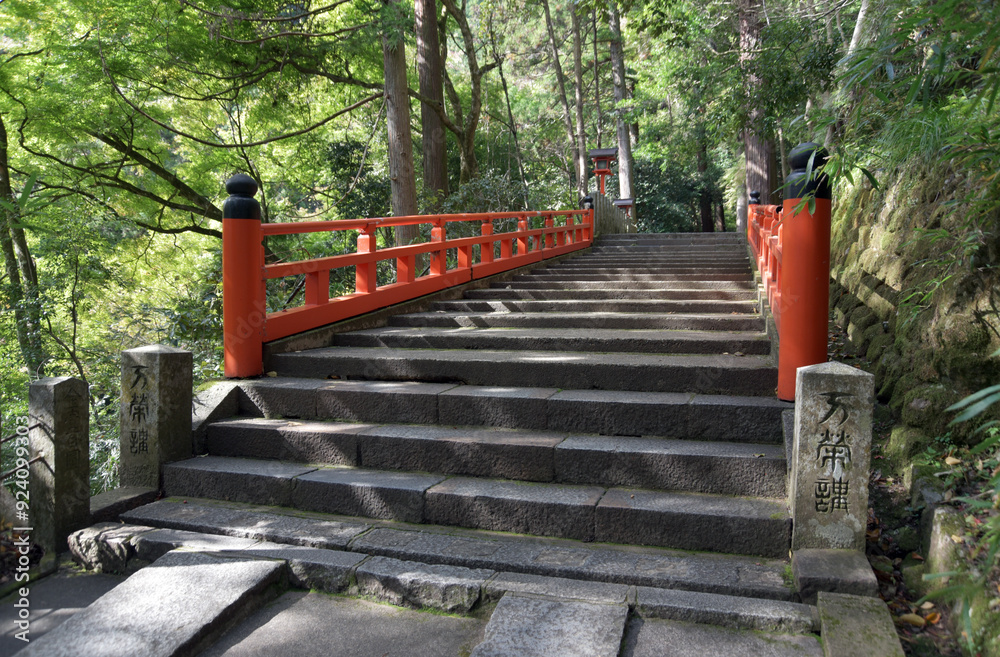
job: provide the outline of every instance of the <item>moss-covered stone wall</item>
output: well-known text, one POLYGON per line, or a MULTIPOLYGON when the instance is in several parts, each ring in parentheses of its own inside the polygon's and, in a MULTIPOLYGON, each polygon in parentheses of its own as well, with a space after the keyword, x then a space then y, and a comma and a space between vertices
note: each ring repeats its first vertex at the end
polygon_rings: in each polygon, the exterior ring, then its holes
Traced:
POLYGON ((888 177, 880 189, 874 189, 866 183, 835 190, 831 262, 831 309, 834 321, 846 330, 855 353, 866 358, 875 374, 879 400, 890 405, 906 427, 890 450, 899 462, 921 447, 922 437, 943 435, 953 414, 944 411, 948 406, 982 387, 1000 383, 1000 358, 989 358, 1000 346, 1000 243, 996 211, 978 219, 953 201, 974 192, 943 164, 936 169, 916 166, 888 177))

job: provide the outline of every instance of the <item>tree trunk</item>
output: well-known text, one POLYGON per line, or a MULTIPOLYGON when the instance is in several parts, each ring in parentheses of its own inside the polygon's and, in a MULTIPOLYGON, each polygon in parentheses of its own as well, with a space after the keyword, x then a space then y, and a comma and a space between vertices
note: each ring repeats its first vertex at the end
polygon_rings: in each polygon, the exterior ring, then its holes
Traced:
POLYGON ((773 146, 766 136, 764 129, 764 113, 756 99, 762 93, 763 81, 753 70, 752 65, 761 44, 760 0, 739 0, 740 46, 740 62, 744 72, 746 97, 750 110, 744 132, 744 139, 746 158, 747 192, 760 191, 762 204, 772 204, 776 202, 773 192, 779 188, 778 177, 775 167, 773 146))
MULTIPOLYGON (((405 43, 401 34, 390 33, 385 29, 382 36, 388 140, 387 144, 391 194, 391 210, 396 217, 417 214, 416 188, 410 124, 410 115, 405 54, 405 43)), ((418 235, 417 226, 396 226, 396 242, 400 245, 410 243, 418 235)), ((391 4, 386 0, 382 0, 386 4, 391 4)))
POLYGON ((598 50, 598 31, 597 12, 596 5, 592 15, 593 33, 594 67, 594 80, 595 98, 596 118, 597 148, 602 148, 603 130, 603 120, 600 91, 600 62, 598 50))
MULTIPOLYGON (((7 278, 9 300, 14 309, 17 339, 24 364, 31 376, 44 376, 43 367, 45 359, 41 337, 41 314, 37 275, 23 229, 16 225, 22 218, 19 212, 0 208, 0 249, 3 253, 4 265, 7 278)), ((0 118, 0 198, 17 206, 11 183, 8 150, 8 137, 2 115, 0 118)))
POLYGON ((576 150, 578 178, 578 191, 581 197, 586 196, 589 190, 589 178, 587 172, 587 154, 584 118, 582 49, 582 40, 580 20, 575 7, 571 7, 573 42, 574 74, 575 82, 576 138, 576 150))
POLYGON ((509 95, 506 77, 504 73, 502 60, 499 60, 498 71, 501 82, 506 104, 511 135, 514 145, 515 156, 518 167, 518 172, 522 183, 522 187, 524 195, 524 209, 527 210, 529 206, 528 191, 528 185, 520 147, 516 122, 512 112, 512 108, 509 95))
POLYGON ((611 58, 616 106, 616 116, 618 147, 618 162, 619 190, 620 198, 633 198, 632 183, 633 165, 629 129, 622 115, 622 105, 626 98, 626 87, 623 45, 619 16, 616 0, 609 0, 609 23, 611 31, 610 54, 611 58))
POLYGON ((542 1, 553 61, 556 72, 560 100, 563 111, 563 121, 576 175, 575 187, 581 189, 581 182, 583 175, 579 167, 578 147, 574 133, 573 124, 566 89, 565 78, 561 64, 548 0, 542 1))
POLYGON ((699 142, 697 158, 697 169, 700 178, 701 190, 699 196, 699 206, 700 214, 701 232, 714 232, 715 227, 712 212, 712 197, 707 184, 707 149, 704 138, 704 133, 703 129, 699 129, 699 142))
POLYGON ((725 221, 725 214, 724 201, 720 200, 716 207, 717 212, 716 223, 715 228, 716 232, 726 232, 725 221))
MULTIPOLYGON (((420 93, 442 108, 444 101, 442 64, 438 32, 436 0, 416 0, 415 8, 416 24, 416 53, 420 93)), ((435 208, 448 194, 447 145, 445 129, 438 112, 433 108, 421 102, 424 189, 436 197, 435 208)))

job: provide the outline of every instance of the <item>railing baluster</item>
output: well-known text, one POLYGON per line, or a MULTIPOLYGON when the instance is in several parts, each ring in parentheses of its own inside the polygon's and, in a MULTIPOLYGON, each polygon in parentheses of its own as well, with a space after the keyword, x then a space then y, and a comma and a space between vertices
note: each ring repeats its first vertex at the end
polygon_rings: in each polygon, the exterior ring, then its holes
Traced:
MULTIPOLYGON (((356 292, 365 294, 374 293, 377 287, 377 262, 373 259, 356 265, 356 292)), ((368 224, 358 237, 357 253, 362 254, 374 254, 376 250, 375 224, 368 224)))

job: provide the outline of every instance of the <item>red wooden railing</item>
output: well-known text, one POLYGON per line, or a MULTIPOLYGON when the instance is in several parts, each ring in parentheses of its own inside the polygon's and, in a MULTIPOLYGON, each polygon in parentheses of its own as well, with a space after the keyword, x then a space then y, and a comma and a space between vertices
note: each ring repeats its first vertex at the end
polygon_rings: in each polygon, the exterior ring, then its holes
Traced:
POLYGON ((257 184, 247 176, 238 175, 226 184, 231 195, 224 206, 223 243, 224 372, 227 377, 244 377, 262 374, 262 343, 296 334, 467 282, 589 247, 593 238, 593 210, 584 210, 411 216, 335 221, 261 224, 258 207, 253 198, 257 184), (358 230, 357 252, 285 263, 265 264, 263 243, 265 236, 358 230), (305 275, 304 302, 301 306, 267 313, 266 280, 305 275), (376 228, 430 224, 432 241, 377 250, 376 228), (330 270, 355 266, 355 293, 329 298, 330 270), (395 260, 396 282, 379 286, 375 277, 378 261, 395 260), (448 239, 448 224, 478 223, 477 236, 448 239), (494 234, 494 220, 518 220, 515 231, 494 234), (416 262, 420 254, 429 254, 428 274, 417 277, 416 262), (544 226, 530 229, 529 221, 540 217, 544 226), (453 266, 449 268, 447 251, 454 250, 453 266))
POLYGON ((750 204, 748 209, 747 238, 753 252, 761 280, 761 285, 765 294, 779 334, 781 329, 781 283, 782 237, 781 206, 750 204))

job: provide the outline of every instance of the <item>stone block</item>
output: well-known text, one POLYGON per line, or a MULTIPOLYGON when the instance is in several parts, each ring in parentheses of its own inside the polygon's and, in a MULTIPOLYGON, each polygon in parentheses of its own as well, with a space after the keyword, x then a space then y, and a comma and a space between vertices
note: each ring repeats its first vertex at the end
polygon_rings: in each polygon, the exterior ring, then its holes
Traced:
POLYGON ((287 564, 289 581, 292 587, 335 593, 341 592, 348 588, 355 570, 360 563, 366 559, 367 555, 327 549, 269 543, 260 543, 240 551, 240 555, 245 555, 260 558, 284 560, 287 564))
POLYGON ((119 469, 121 486, 160 488, 163 464, 188 458, 194 453, 192 426, 192 353, 162 345, 152 345, 124 351, 121 358, 121 382, 122 388, 120 430, 121 453, 119 469))
POLYGON ((635 436, 644 435, 683 438, 687 436, 689 412, 689 403, 694 395, 682 393, 628 392, 589 390, 563 390, 548 398, 548 430, 635 436))
POLYGON ((501 573, 486 583, 485 594, 486 599, 492 601, 498 600, 506 593, 530 594, 555 598, 614 604, 621 604, 629 602, 630 585, 600 582, 517 573, 501 573))
POLYGON ((755 398, 721 395, 697 395, 692 400, 686 437, 701 440, 719 440, 723 441, 780 444, 782 439, 780 419, 782 412, 791 408, 791 404, 773 398, 763 397, 755 398))
POLYGON ((140 571, 56 628, 23 648, 18 654, 28 657, 80 657, 112 655, 141 655, 145 657, 168 657, 197 654, 248 613, 276 595, 283 579, 285 565, 279 562, 226 558, 191 552, 175 552, 165 556, 157 563, 140 571))
MULTIPOLYGON (((960 511, 954 507, 941 505, 925 513, 926 519, 922 518, 923 539, 925 562, 928 574, 966 570, 966 559, 961 548, 962 539, 965 533, 965 523, 960 511)), ((948 586, 949 577, 937 577, 927 581, 925 585, 928 590, 935 590, 948 586)))
POLYGON ((639 587, 637 591, 637 613, 643 617, 681 621, 739 629, 789 633, 812 633, 819 627, 813 608, 806 605, 788 602, 689 591, 644 587, 639 587))
POLYGON ((319 417, 317 407, 317 391, 330 382, 320 379, 272 378, 264 378, 238 382, 241 392, 239 403, 240 415, 273 419, 290 418, 310 420, 319 417))
POLYGON ((537 657, 618 657, 628 612, 627 604, 608 605, 574 601, 541 599, 508 594, 500 600, 486 628, 484 641, 473 650, 472 657, 523 657, 528 654, 537 657))
POLYGON ((68 547, 75 561, 88 569, 106 573, 126 573, 129 561, 135 556, 134 538, 142 533, 153 531, 152 527, 133 525, 123 525, 117 521, 98 524, 72 533, 68 539, 68 547))
POLYGON ((416 425, 387 425, 365 431, 358 439, 361 464, 369 468, 444 473, 477 476, 489 476, 532 481, 550 481, 554 478, 553 465, 553 447, 563 440, 564 435, 485 429, 431 427, 416 425))
POLYGON ((207 444, 210 454, 221 456, 238 456, 310 463, 323 463, 337 465, 358 465, 357 435, 373 426, 365 424, 348 424, 252 418, 245 418, 236 420, 216 422, 208 429, 207 444))
POLYGON ((424 492, 442 480, 444 476, 385 472, 344 468, 322 468, 298 478, 292 499, 292 505, 300 509, 329 513, 413 522, 422 522, 424 518, 424 492))
POLYGON ((438 395, 456 386, 452 384, 424 383, 411 381, 325 381, 317 394, 317 411, 319 417, 354 422, 434 424, 438 422, 438 395))
POLYGON ((588 486, 563 486, 552 484, 531 484, 516 482, 453 477, 427 491, 425 517, 427 522, 484 529, 588 540, 593 538, 594 509, 604 492, 604 488, 588 486))
POLYGON ((878 584, 874 574, 864 554, 853 550, 819 549, 801 549, 793 552, 791 565, 793 578, 801 601, 808 604, 815 604, 817 593, 822 591, 864 596, 876 596, 878 591, 878 584))
POLYGON ((225 381, 217 383, 210 388, 199 393, 193 398, 192 421, 192 430, 193 450, 195 454, 205 453, 208 428, 214 422, 239 415, 240 399, 243 394, 237 381, 225 381))
POLYGON ((360 592, 393 604, 432 608, 454 613, 467 613, 479 601, 481 590, 487 579, 495 575, 494 571, 443 565, 432 565, 383 557, 372 557, 356 569, 357 585, 360 592))
POLYGON ((689 550, 709 550, 728 553, 751 554, 780 558, 788 552, 789 522, 785 505, 776 501, 697 494, 681 494, 625 489, 611 489, 602 498, 596 512, 595 541, 663 546, 689 550), (713 530, 704 531, 709 522, 713 530))
POLYGON ((633 619, 629 624, 622 652, 625 657, 704 657, 710 656, 741 657, 822 657, 824 653, 819 641, 813 636, 758 633, 714 626, 658 619, 633 619))
POLYGON ((875 654, 881 657, 903 657, 904 653, 892 619, 886 604, 877 598, 826 592, 819 592, 817 602, 825 657, 868 657, 875 654))
POLYGON ((157 529, 136 535, 132 540, 135 550, 135 557, 141 561, 154 562, 169 552, 178 548, 182 548, 204 552, 223 552, 244 550, 257 544, 255 539, 239 538, 179 530, 165 529, 157 529))
POLYGON ((795 434, 793 450, 790 503, 793 515, 792 549, 864 549, 868 502, 868 485, 871 451, 874 380, 872 375, 837 361, 799 368, 796 381, 795 434))
POLYGON ((316 467, 290 463, 215 456, 206 456, 168 465, 164 469, 164 489, 168 495, 210 498, 274 506, 290 506, 295 477, 313 471, 316 467))
POLYGON ((68 377, 42 379, 31 383, 29 389, 29 429, 28 436, 29 460, 39 457, 43 459, 30 465, 29 510, 30 524, 18 521, 16 526, 33 526, 32 539, 51 555, 64 551, 67 546, 67 537, 73 532, 90 524, 89 435, 89 393, 87 384, 80 380, 68 377))
POLYGON ((96 523, 116 520, 120 515, 143 505, 154 502, 159 495, 159 489, 136 487, 123 487, 100 493, 90 499, 90 509, 92 521, 96 523))
POLYGON ((442 393, 438 398, 439 420, 444 425, 484 425, 496 427, 527 429, 546 429, 547 399, 559 391, 554 388, 530 388, 475 386, 460 386, 442 393))

